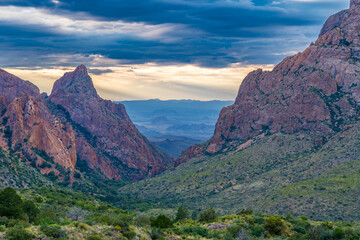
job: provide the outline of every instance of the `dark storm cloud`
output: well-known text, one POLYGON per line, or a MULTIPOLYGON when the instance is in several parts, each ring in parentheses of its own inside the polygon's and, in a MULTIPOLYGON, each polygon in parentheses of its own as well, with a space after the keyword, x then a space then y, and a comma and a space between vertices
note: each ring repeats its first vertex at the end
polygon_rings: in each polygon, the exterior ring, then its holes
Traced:
POLYGON ((68 55, 73 54, 91 55, 98 54, 127 63, 136 63, 155 62, 160 64, 187 63, 213 67, 225 67, 231 63, 240 62, 251 64, 262 64, 275 63, 292 51, 302 50, 310 41, 314 41, 321 27, 327 16, 339 10, 347 7, 347 1, 311 2, 281 1, 255 0, 253 2, 245 0, 225 0, 221 1, 201 0, 197 1, 175 0, 58 0, 0 0, 0 6, 4 7, 15 6, 28 9, 36 9, 33 18, 14 21, 6 21, 0 18, 0 49, 3 53, 0 59, 0 64, 6 64, 3 56, 12 56, 15 61, 8 61, 9 65, 20 64, 29 66, 33 64, 46 66, 59 64, 59 60, 52 56, 58 54, 68 55), (51 24, 57 19, 43 21, 44 17, 36 21, 36 14, 43 14, 47 16, 62 16, 75 22, 65 26, 51 24), (117 20, 130 24, 124 32, 107 32, 103 31, 107 22, 114 24, 117 20), (154 30, 143 34, 148 28, 141 28, 132 32, 132 23, 140 23, 145 25, 154 26, 154 30), (102 23, 95 26, 90 24, 91 29, 81 29, 89 27, 88 23, 83 25, 76 20, 89 20, 102 23), (76 24, 80 25, 77 33, 76 24), (34 57, 38 62, 34 62, 34 57))

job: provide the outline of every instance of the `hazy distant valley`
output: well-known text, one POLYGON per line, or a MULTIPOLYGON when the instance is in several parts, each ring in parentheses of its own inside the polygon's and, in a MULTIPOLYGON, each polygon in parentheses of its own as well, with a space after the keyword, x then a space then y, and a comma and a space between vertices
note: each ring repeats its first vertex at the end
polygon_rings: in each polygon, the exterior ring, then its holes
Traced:
POLYGON ((180 156, 182 150, 186 149, 191 146, 207 141, 212 137, 219 114, 222 108, 231 105, 234 101, 206 101, 184 100, 172 100, 164 101, 156 99, 150 100, 126 101, 121 102, 125 107, 132 121, 141 133, 147 137, 152 142, 168 154, 176 158, 180 156))

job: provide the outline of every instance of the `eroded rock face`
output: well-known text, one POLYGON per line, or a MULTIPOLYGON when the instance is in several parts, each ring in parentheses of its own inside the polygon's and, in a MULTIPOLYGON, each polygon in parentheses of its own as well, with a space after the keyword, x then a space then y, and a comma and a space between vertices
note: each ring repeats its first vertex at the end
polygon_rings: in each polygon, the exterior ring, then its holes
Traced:
POLYGON ((332 134, 354 118, 359 115, 360 91, 360 0, 352 0, 350 9, 331 16, 324 26, 318 40, 303 52, 291 57, 287 57, 270 72, 259 70, 250 73, 242 82, 234 105, 225 108, 221 111, 214 135, 207 148, 207 153, 215 153, 222 150, 234 141, 245 141, 262 133, 282 131, 286 133, 293 133, 299 131, 309 131, 313 134, 326 135, 332 134))
MULTIPOLYGON (((360 0, 352 0, 350 9, 342 11, 330 17, 325 24, 315 44, 311 44, 304 52, 286 58, 271 71, 264 71, 260 69, 250 73, 243 81, 240 87, 235 103, 221 111, 214 134, 209 143, 205 144, 205 152, 212 154, 234 148, 261 134, 272 133, 281 131, 289 134, 302 131, 321 136, 328 136, 341 129, 347 124, 357 119, 359 115, 360 91, 360 0)), ((193 147, 188 150, 178 159, 177 163, 186 161, 187 157, 196 155, 200 148, 193 147)))
POLYGON ((166 165, 172 160, 156 148, 143 136, 137 130, 129 118, 123 105, 113 103, 99 97, 94 87, 92 80, 88 74, 85 66, 81 65, 74 71, 66 74, 61 78, 55 82, 52 92, 48 99, 53 103, 62 106, 69 114, 72 121, 84 128, 88 133, 87 139, 77 140, 77 150, 81 157, 88 162, 88 165, 94 169, 98 169, 108 177, 117 179, 121 177, 125 178, 138 179, 148 175, 154 175, 166 169, 166 165))
MULTIPOLYGON (((0 70, 0 102, 2 129, 8 133, 2 136, 2 140, 8 142, 7 150, 11 150, 21 153, 34 161, 38 164, 47 160, 37 156, 36 152, 43 151, 56 163, 72 171, 75 171, 76 159, 75 135, 70 125, 62 122, 52 116, 41 96, 37 87, 29 82, 24 81, 10 74, 3 70, 0 70)), ((4 143, 1 147, 5 148, 4 143)))

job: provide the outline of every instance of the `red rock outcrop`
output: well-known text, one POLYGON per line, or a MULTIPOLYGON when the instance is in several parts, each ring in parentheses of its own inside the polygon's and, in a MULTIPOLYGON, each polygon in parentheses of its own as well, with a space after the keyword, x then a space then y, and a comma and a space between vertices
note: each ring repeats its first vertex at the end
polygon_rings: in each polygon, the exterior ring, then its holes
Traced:
POLYGON ((2 139, 7 138, 9 150, 21 153, 35 161, 45 161, 40 156, 36 156, 36 152, 43 151, 56 163, 72 171, 75 171, 76 159, 75 135, 70 125, 62 122, 52 116, 41 96, 37 87, 29 82, 23 80, 10 74, 3 70, 0 70, 0 101, 1 119, 3 132, 7 130, 7 136, 3 135, 2 139))
POLYGON ((311 45, 303 52, 291 57, 287 57, 270 72, 259 70, 250 73, 242 82, 234 105, 225 108, 221 111, 214 135, 206 151, 210 153, 216 153, 235 140, 245 141, 266 131, 292 133, 299 131, 309 131, 315 134, 321 134, 328 135, 340 128, 350 119, 359 114, 360 90, 360 39, 359 35, 360 25, 360 0, 352 0, 350 9, 331 16, 325 24, 316 43, 311 45))
MULTIPOLYGON (((260 69, 250 73, 242 82, 235 103, 221 111, 213 137, 207 144, 205 152, 212 154, 222 151, 226 151, 232 146, 237 146, 263 133, 272 133, 281 131, 289 134, 300 131, 305 131, 318 135, 327 136, 337 131, 359 116, 360 88, 360 0, 352 0, 350 9, 342 11, 330 17, 325 24, 315 44, 311 44, 304 52, 286 58, 271 71, 264 71, 260 69)), ((190 156, 195 155, 190 151, 199 149, 194 147, 183 153, 190 156)), ((182 157, 177 160, 177 165, 187 160, 182 157)))
POLYGON ((81 159, 86 161, 91 168, 98 169, 109 178, 117 179, 121 178, 140 179, 147 175, 154 175, 166 169, 166 166, 170 163, 171 159, 155 147, 143 136, 138 131, 129 118, 123 105, 113 103, 99 97, 85 66, 82 65, 77 67, 75 71, 67 73, 55 82, 51 95, 49 96, 49 100, 54 104, 62 106, 68 113, 71 120, 81 128, 78 132, 77 146, 78 155, 81 159))

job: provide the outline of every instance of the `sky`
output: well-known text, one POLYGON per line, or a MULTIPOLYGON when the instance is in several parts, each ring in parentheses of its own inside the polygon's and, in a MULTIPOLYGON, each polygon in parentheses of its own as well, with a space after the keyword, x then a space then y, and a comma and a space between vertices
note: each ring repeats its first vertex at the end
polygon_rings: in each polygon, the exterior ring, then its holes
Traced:
POLYGON ((349 6, 349 0, 101 0, 0 0, 0 67, 24 79, 33 82, 42 90, 50 94, 53 82, 82 63, 86 65, 100 96, 110 100, 163 99, 234 100, 242 80, 249 72, 258 68, 270 70, 285 57, 304 50, 310 43, 315 41, 321 28, 327 17, 349 6))

